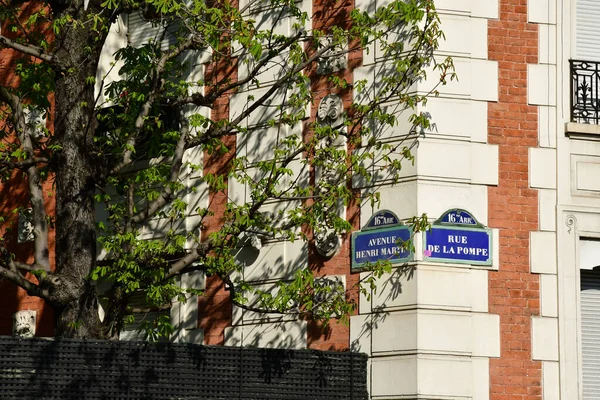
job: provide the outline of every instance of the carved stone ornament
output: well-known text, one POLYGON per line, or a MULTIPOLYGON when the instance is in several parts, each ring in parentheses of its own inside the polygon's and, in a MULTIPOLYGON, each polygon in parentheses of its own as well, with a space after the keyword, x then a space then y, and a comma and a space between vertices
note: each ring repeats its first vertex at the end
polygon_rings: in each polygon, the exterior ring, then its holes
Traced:
POLYGON ((262 246, 262 241, 258 234, 251 234, 249 238, 249 242, 250 246, 256 250, 261 250, 262 246))
POLYGON ((239 235, 240 240, 239 244, 243 247, 251 248, 258 251, 262 249, 263 244, 262 241, 263 240, 262 236, 256 233, 250 232, 244 232, 239 235))
MULTIPOLYGON (((339 44, 324 51, 317 61, 317 73, 321 75, 330 74, 347 68, 347 45, 339 44)), ((321 47, 329 46, 332 42, 333 38, 330 36, 325 36, 319 39, 321 47)))
POLYGON ((18 222, 18 235, 17 239, 19 243, 29 242, 34 240, 34 227, 32 223, 32 213, 31 209, 29 209, 19 213, 18 222))
POLYGON ((333 186, 337 186, 342 182, 341 178, 340 173, 335 170, 331 169, 326 169, 322 167, 317 167, 317 174, 316 178, 317 186, 317 191, 322 194, 326 190, 325 186, 322 186, 323 183, 333 186))
POLYGON ((322 256, 326 258, 330 258, 336 255, 339 251, 341 247, 342 241, 341 237, 332 230, 325 230, 316 234, 315 239, 315 246, 318 253, 322 256))
POLYGON ((34 337, 36 330, 36 311, 32 310, 23 310, 17 312, 14 314, 13 329, 13 335, 28 338, 34 337))
POLYGON ((44 112, 42 109, 35 107, 28 107, 23 109, 26 124, 29 128, 33 130, 33 138, 38 139, 44 136, 44 129, 46 125, 46 120, 43 116, 44 112))
POLYGON ((345 132, 344 120, 345 118, 342 99, 338 96, 334 94, 329 94, 320 101, 317 113, 317 122, 323 126, 330 126, 340 133, 337 137, 333 137, 329 136, 323 139, 320 144, 323 148, 328 147, 340 147, 345 146, 346 142, 345 136, 341 133, 345 132))
POLYGON ((320 289, 324 289, 326 290, 316 290, 314 301, 317 303, 330 302, 336 296, 344 296, 346 291, 346 287, 345 276, 341 275, 332 275, 328 276, 324 276, 315 278, 314 283, 315 288, 320 289), (328 286, 330 290, 326 289, 328 286))
POLYGON ((574 215, 570 214, 566 216, 565 223, 567 227, 568 233, 570 234, 577 221, 577 219, 574 215))
POLYGON ((322 125, 327 125, 333 127, 339 127, 343 126, 344 119, 343 110, 343 104, 342 99, 338 96, 334 94, 329 94, 321 100, 318 108, 317 119, 318 123, 322 125))
POLYGON ((263 244, 263 237, 258 234, 250 232, 242 232, 239 237, 240 239, 239 244, 234 253, 236 259, 236 263, 245 267, 253 265, 260 255, 263 244))

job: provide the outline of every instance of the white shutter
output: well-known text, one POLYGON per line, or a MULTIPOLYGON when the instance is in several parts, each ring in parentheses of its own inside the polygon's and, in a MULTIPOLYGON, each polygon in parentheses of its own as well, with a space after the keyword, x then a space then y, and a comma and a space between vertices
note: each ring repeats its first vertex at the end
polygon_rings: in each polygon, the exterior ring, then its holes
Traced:
POLYGON ((108 85, 121 79, 118 72, 123 65, 123 60, 116 61, 114 55, 118 50, 127 46, 127 20, 126 16, 119 16, 115 22, 110 26, 109 32, 102 49, 97 68, 94 97, 98 99, 97 104, 104 108, 114 105, 105 97, 105 91, 108 85))
MULTIPOLYGON (((124 326, 122 330, 119 334, 119 340, 124 341, 142 341, 146 340, 146 335, 142 332, 138 331, 144 322, 151 322, 163 315, 166 315, 166 312, 161 312, 151 311, 153 312, 139 313, 134 314, 135 321, 131 324, 124 326)), ((162 338, 158 341, 163 341, 167 340, 166 338, 162 338)))
POLYGON ((169 46, 176 44, 176 34, 178 27, 176 26, 167 26, 167 32, 165 32, 165 26, 162 25, 158 19, 152 21, 144 19, 138 11, 128 15, 128 29, 129 43, 136 48, 148 43, 151 39, 154 42, 161 41, 161 50, 168 50, 169 46))
MULTIPOLYGON (((139 312, 133 313, 134 321, 132 324, 125 325, 119 335, 119 340, 126 341, 141 341, 145 340, 145 336, 144 332, 138 332, 144 322, 152 322, 161 316, 170 314, 170 309, 165 310, 154 310, 146 312, 139 312)), ((128 305, 131 307, 138 307, 143 308, 147 307, 147 301, 144 293, 140 291, 131 294, 128 305)), ((169 340, 166 338, 162 338, 158 341, 164 341, 169 340)))
POLYGON ((580 270, 581 278, 581 326, 583 381, 583 400, 595 400, 600 399, 600 271, 592 270, 580 270))
POLYGON ((576 59, 588 61, 600 61, 600 1, 596 0, 577 0, 576 21, 576 59))

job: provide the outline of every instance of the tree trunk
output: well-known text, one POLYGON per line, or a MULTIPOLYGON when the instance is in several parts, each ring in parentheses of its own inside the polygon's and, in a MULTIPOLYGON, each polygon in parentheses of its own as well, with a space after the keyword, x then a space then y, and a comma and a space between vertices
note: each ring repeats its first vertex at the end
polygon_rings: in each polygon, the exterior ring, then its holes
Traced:
MULTIPOLYGON (((56 78, 55 97, 55 140, 61 147, 55 153, 56 217, 56 272, 62 282, 56 282, 55 293, 57 297, 56 336, 98 338, 101 334, 100 323, 94 283, 90 281, 89 275, 96 263, 96 237, 94 195, 98 174, 98 162, 93 158, 94 146, 93 138, 97 124, 94 114, 94 85, 86 83, 89 77, 95 77, 101 48, 106 36, 98 38, 101 34, 91 31, 89 23, 82 26, 64 28, 57 38, 58 53, 65 72, 56 78)), ((80 4, 70 6, 73 8, 64 12, 76 16, 85 14, 80 4)))
POLYGON ((94 339, 104 339, 105 337, 99 317, 98 310, 98 304, 95 283, 87 281, 81 293, 77 298, 58 310, 58 315, 57 315, 55 336, 62 337, 94 339))

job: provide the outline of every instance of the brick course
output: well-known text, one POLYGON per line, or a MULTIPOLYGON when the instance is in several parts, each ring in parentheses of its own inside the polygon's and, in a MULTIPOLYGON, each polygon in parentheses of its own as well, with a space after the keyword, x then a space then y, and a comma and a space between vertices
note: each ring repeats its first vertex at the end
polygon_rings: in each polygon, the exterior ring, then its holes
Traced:
MULTIPOLYGON (((354 302, 358 306, 358 291, 356 286, 359 280, 359 274, 350 274, 351 244, 351 234, 343 236, 343 242, 338 254, 327 261, 317 253, 313 243, 310 244, 309 257, 309 267, 314 270, 316 276, 335 275, 344 275, 346 279, 347 299, 354 302)), ((308 323, 307 342, 309 348, 321 350, 347 350, 350 345, 350 332, 349 325, 343 324, 333 319, 325 329, 321 324, 310 321, 308 323)), ((337 1, 327 0, 313 0, 313 28, 328 31, 330 26, 340 26, 348 29, 348 15, 354 8, 354 3, 350 0, 337 1)), ((311 79, 311 87, 314 97, 311 109, 310 123, 315 121, 321 99, 331 93, 336 94, 342 98, 344 110, 348 110, 353 100, 351 86, 343 90, 333 87, 329 81, 330 75, 319 76, 314 69, 308 71, 311 79)), ((351 51, 348 55, 348 67, 334 74, 344 79, 348 82, 353 82, 353 70, 362 64, 362 51, 351 51)), ((357 192, 355 201, 350 204, 346 210, 347 219, 351 222, 354 230, 360 230, 359 192, 357 192)), ((348 48, 353 48, 356 44, 350 44, 348 48)))
MULTIPOLYGON (((223 281, 217 275, 206 278, 205 294, 199 297, 199 306, 198 327, 204 329, 204 344, 213 345, 224 345, 224 328, 231 326, 232 308, 229 293, 225 289, 223 281)), ((209 192, 209 204, 208 209, 212 214, 204 218, 204 228, 202 232, 202 239, 206 240, 209 234, 219 230, 222 225, 228 199, 227 188, 224 192, 209 192)), ((225 169, 227 165, 236 154, 236 137, 234 135, 221 138, 229 150, 224 155, 217 151, 212 154, 204 152, 204 174, 227 174, 225 169)), ((221 60, 217 63, 209 64, 206 73, 206 81, 215 83, 226 77, 233 81, 237 80, 237 64, 229 59, 221 60)), ((216 101, 211 113, 211 119, 216 121, 229 118, 229 97, 230 93, 226 93, 216 101)))
POLYGON ((536 147, 538 138, 538 108, 527 104, 527 64, 538 63, 538 25, 527 23, 527 0, 500 0, 500 20, 489 21, 488 34, 489 59, 499 62, 499 101, 488 105, 488 142, 499 146, 499 182, 497 187, 489 187, 488 192, 489 227, 500 228, 500 263, 499 272, 489 272, 489 312, 500 315, 501 355, 499 359, 490 359, 490 400, 516 399, 541 399, 541 362, 532 360, 531 345, 531 316, 540 315, 539 290, 539 277, 530 273, 529 256, 529 232, 538 230, 538 192, 528 187, 528 152, 530 147, 536 147))

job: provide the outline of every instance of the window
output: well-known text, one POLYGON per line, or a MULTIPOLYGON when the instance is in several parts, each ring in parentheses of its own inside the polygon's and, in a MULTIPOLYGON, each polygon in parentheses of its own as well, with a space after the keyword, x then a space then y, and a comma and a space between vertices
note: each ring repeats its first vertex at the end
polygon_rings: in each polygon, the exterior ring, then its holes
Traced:
POLYGON ((596 0, 577 0, 576 13, 576 30, 575 47, 574 58, 585 60, 593 60, 600 61, 600 43, 597 39, 600 34, 600 26, 597 21, 600 17, 600 3, 596 0))
POLYGON ((600 241, 592 240, 580 240, 580 296, 582 368, 583 385, 583 399, 588 400, 600 398, 600 241))
POLYGON ((139 12, 135 12, 128 15, 128 35, 129 43, 134 47, 139 47, 151 41, 156 43, 160 41, 160 46, 163 51, 168 50, 170 45, 175 45, 177 40, 177 32, 181 25, 174 22, 161 19, 159 14, 150 12, 143 14, 139 12))
POLYGON ((596 24, 600 16, 600 3, 596 0, 577 0, 576 4, 575 35, 574 51, 572 51, 573 58, 571 62, 571 121, 576 123, 600 125, 600 104, 599 100, 600 70, 600 43, 597 39, 600 34, 600 25, 596 24))

